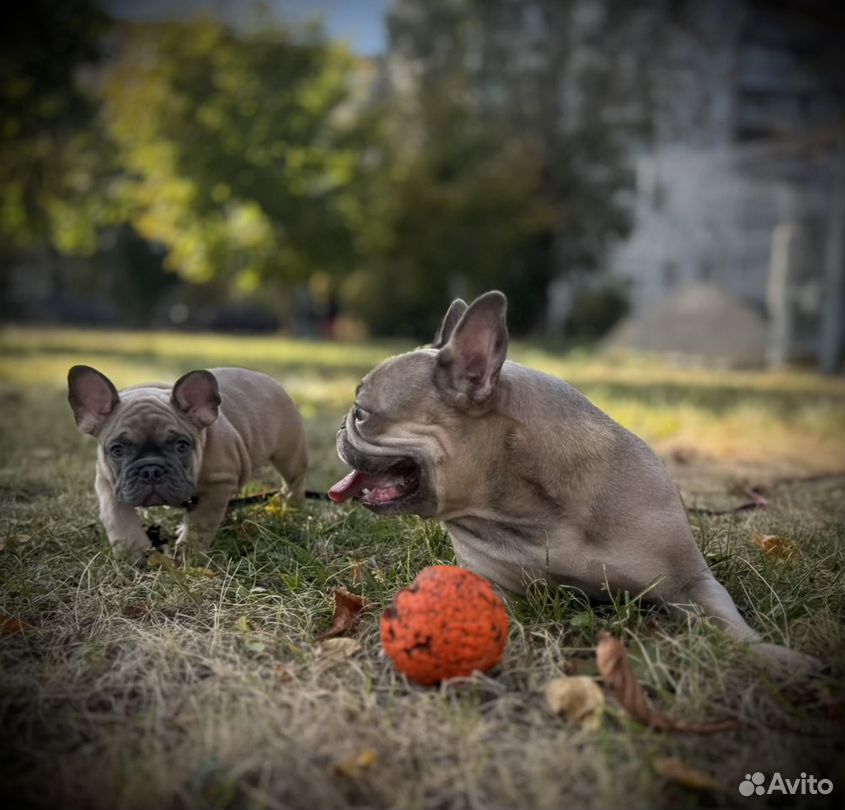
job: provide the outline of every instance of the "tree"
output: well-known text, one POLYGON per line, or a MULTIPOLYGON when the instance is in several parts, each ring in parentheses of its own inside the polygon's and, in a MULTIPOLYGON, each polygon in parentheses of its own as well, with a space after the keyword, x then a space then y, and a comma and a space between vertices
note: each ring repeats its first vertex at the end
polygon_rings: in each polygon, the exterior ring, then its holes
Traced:
POLYGON ((608 3, 595 6, 607 13, 599 25, 586 26, 579 16, 586 5, 572 0, 404 0, 394 3, 389 20, 390 48, 388 64, 394 90, 383 168, 388 178, 380 196, 391 201, 386 214, 390 237, 383 239, 381 261, 363 277, 353 277, 352 300, 372 317, 423 335, 430 328, 438 309, 429 302, 435 295, 440 302, 453 290, 471 296, 496 285, 509 294, 514 331, 540 331, 543 327, 548 285, 562 274, 588 272, 600 266, 608 245, 627 230, 628 219, 618 193, 630 182, 619 138, 626 124, 608 119, 623 106, 630 88, 612 53, 605 53, 601 36, 612 38, 627 30, 628 14, 608 3))
POLYGON ((95 250, 98 226, 120 220, 110 149, 98 125, 96 104, 83 88, 82 73, 100 60, 100 41, 109 24, 107 16, 88 0, 34 0, 8 8, 4 21, 0 51, 0 105, 3 114, 0 129, 0 238, 13 250, 45 243, 62 252, 89 254, 95 250))
POLYGON ((316 272, 341 272, 350 266, 355 212, 350 190, 360 169, 361 137, 351 110, 353 60, 341 47, 328 44, 314 27, 299 36, 273 23, 253 32, 238 32, 213 19, 201 19, 190 23, 134 24, 123 28, 118 57, 106 80, 104 97, 109 130, 119 146, 132 179, 133 225, 142 236, 166 246, 166 266, 193 282, 226 279, 242 292, 270 291, 274 283, 296 284, 316 272))

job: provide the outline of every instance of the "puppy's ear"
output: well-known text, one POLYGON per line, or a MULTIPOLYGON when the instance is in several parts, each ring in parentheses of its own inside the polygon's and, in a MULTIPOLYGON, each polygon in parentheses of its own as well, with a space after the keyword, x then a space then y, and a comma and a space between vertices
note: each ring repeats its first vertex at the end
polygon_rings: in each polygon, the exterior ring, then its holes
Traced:
POLYGON ((217 419, 219 406, 221 402, 216 378, 212 373, 206 370, 196 370, 183 375, 173 386, 171 400, 174 406, 187 415, 189 419, 201 428, 208 427, 217 419))
POLYGON ((119 395, 113 383, 104 375, 92 367, 81 365, 75 365, 68 370, 68 400, 73 411, 77 426, 81 433, 95 434, 119 402, 119 395))
POLYGON ((452 332, 448 342, 438 353, 435 380, 441 388, 446 387, 458 396, 459 403, 463 394, 471 404, 482 405, 492 396, 507 352, 508 336, 506 321, 507 299, 500 291, 490 291, 476 299, 468 308, 452 332))
POLYGON ((432 343, 432 348, 439 349, 443 348, 449 340, 456 326, 467 309, 467 305, 462 299, 458 298, 453 301, 450 306, 432 343))

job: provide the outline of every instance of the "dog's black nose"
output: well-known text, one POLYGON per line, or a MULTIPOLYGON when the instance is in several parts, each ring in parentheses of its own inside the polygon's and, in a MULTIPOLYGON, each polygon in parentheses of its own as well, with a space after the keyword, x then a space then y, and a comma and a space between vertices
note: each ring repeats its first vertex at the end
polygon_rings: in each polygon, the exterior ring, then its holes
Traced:
POLYGON ((155 463, 152 463, 142 466, 138 473, 139 478, 145 481, 155 481, 163 477, 164 473, 164 468, 162 465, 155 463))

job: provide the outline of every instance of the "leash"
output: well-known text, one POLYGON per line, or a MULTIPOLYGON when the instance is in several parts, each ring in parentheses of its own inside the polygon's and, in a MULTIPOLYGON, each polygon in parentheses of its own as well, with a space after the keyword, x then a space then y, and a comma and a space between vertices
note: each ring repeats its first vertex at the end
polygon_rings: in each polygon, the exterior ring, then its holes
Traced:
MULTIPOLYGON (((227 511, 269 501, 279 495, 279 490, 272 490, 232 499, 228 502, 227 511)), ((157 549, 168 543, 168 538, 162 537, 161 526, 156 523, 147 527, 145 531, 153 547, 157 549)), ((307 489, 304 493, 305 499, 329 502, 330 500, 327 494, 307 489)), ((197 496, 193 496, 179 506, 187 511, 195 509, 199 502, 197 496)))

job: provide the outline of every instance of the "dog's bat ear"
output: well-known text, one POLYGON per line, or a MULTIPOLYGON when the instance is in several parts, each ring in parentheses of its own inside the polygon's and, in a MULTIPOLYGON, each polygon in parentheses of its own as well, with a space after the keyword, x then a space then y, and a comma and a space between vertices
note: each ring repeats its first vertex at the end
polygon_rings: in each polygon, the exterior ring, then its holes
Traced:
POLYGON ((440 349, 437 359, 438 363, 435 379, 439 386, 450 388, 459 403, 465 396, 469 404, 482 405, 493 395, 507 353, 508 335, 506 320, 507 299, 500 291, 490 291, 476 299, 466 310, 453 330, 445 346, 440 349))
POLYGON ((174 385, 171 396, 171 400, 174 406, 185 414, 200 428, 208 427, 217 419, 221 400, 216 377, 210 372, 206 370, 198 370, 189 372, 178 379, 174 385))
POLYGON ((117 389, 107 377, 92 367, 83 365, 75 365, 68 370, 68 401, 73 411, 77 426, 81 433, 95 434, 120 401, 117 389))
POLYGON ((452 302, 444 317, 440 327, 434 338, 432 344, 432 348, 439 349, 443 348, 449 340, 456 326, 466 311, 468 306, 462 299, 458 298, 452 302))

